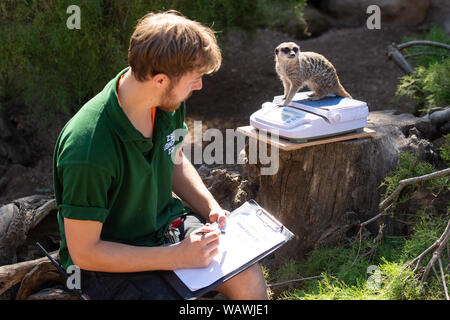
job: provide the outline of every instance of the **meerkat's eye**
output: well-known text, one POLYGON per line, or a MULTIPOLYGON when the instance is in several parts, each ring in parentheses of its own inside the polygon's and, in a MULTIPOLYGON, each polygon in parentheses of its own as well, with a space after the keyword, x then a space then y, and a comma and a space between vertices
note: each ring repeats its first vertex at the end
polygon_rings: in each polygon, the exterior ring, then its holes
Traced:
POLYGON ((286 54, 288 54, 290 51, 290 49, 286 47, 287 48, 283 48, 282 51, 286 54))
POLYGON ((298 52, 298 48, 296 47, 294 47, 293 50, 296 54, 298 52))

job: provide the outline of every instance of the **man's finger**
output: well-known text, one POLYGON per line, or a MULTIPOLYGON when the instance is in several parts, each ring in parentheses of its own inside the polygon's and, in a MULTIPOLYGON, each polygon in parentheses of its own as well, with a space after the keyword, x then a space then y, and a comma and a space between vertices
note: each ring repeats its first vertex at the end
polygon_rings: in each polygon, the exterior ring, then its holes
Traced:
POLYGON ((219 227, 220 228, 224 228, 226 224, 226 215, 220 215, 217 222, 219 227))
POLYGON ((207 233, 203 234, 202 239, 203 240, 205 240, 208 245, 209 243, 217 240, 218 242, 219 236, 221 233, 221 231, 217 229, 212 231, 211 231, 207 233))

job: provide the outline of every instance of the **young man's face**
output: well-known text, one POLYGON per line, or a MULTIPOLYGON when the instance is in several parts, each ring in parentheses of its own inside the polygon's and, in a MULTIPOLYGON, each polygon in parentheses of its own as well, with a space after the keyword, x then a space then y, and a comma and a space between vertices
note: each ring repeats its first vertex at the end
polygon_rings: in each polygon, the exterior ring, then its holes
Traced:
POLYGON ((174 111, 179 107, 182 102, 186 100, 192 95, 193 91, 202 89, 202 79, 203 73, 193 71, 181 77, 177 84, 174 86, 170 86, 162 96, 160 105, 158 107, 165 111, 174 111))

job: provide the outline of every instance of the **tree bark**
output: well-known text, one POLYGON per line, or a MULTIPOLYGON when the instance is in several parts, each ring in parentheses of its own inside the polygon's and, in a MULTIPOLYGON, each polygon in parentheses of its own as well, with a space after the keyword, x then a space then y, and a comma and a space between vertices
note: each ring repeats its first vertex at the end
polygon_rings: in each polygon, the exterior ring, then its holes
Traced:
MULTIPOLYGON (((261 168, 265 167, 260 163, 244 165, 244 178, 248 180, 257 191, 255 200, 278 219, 295 234, 295 238, 275 252, 275 262, 280 262, 287 258, 304 259, 306 254, 314 247, 325 244, 333 244, 345 239, 351 230, 358 231, 360 222, 367 220, 378 214, 380 199, 380 183, 397 165, 399 152, 409 150, 425 155, 423 150, 427 145, 427 141, 419 139, 415 134, 408 135, 409 131, 419 119, 412 116, 395 116, 391 113, 383 112, 372 117, 368 127, 375 130, 377 134, 371 138, 343 141, 306 147, 297 150, 287 151, 279 150, 279 170, 273 175, 261 175, 261 168)), ((246 146, 246 156, 249 160, 249 142, 246 146)), ((375 225, 371 231, 375 234, 379 227, 375 225)))
MULTIPOLYGON (((36 266, 41 263, 49 261, 47 257, 37 259, 18 263, 9 265, 0 266, 0 295, 1 295, 13 286, 21 282, 24 277, 36 266)), ((50 255, 56 260, 57 258, 57 251, 50 253, 50 255)))
POLYGON ((48 214, 56 209, 56 204, 55 200, 45 196, 35 195, 19 199, 10 204, 4 206, 0 208, 0 265, 17 263, 16 248, 23 244, 27 238, 28 232, 36 227, 40 221, 45 218, 48 214))
POLYGON ((47 260, 48 261, 42 261, 35 266, 34 266, 32 270, 25 275, 21 282, 20 287, 16 296, 16 300, 24 300, 28 298, 31 294, 45 288, 45 287, 49 286, 49 283, 64 283, 64 279, 62 277, 58 272, 55 267, 51 262, 47 260))

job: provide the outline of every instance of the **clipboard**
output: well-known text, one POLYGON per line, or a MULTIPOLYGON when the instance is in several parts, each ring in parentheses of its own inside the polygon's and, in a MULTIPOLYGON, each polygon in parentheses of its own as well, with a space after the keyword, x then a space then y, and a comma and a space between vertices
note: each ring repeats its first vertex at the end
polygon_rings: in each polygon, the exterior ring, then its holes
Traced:
MULTIPOLYGON (((188 300, 197 298, 205 294, 233 277, 269 255, 285 244, 292 238, 294 237, 294 234, 290 231, 273 216, 253 200, 249 200, 231 213, 228 217, 230 220, 234 215, 251 214, 253 221, 258 221, 262 224, 258 227, 263 227, 276 233, 280 235, 279 240, 277 244, 266 249, 255 257, 250 258, 236 268, 229 272, 228 272, 212 283, 204 287, 192 291, 180 278, 175 271, 160 271, 163 277, 178 293, 181 297, 188 300), (244 214, 242 209, 245 205, 246 210, 244 214)), ((235 248, 236 250, 240 250, 242 248, 235 248)))

